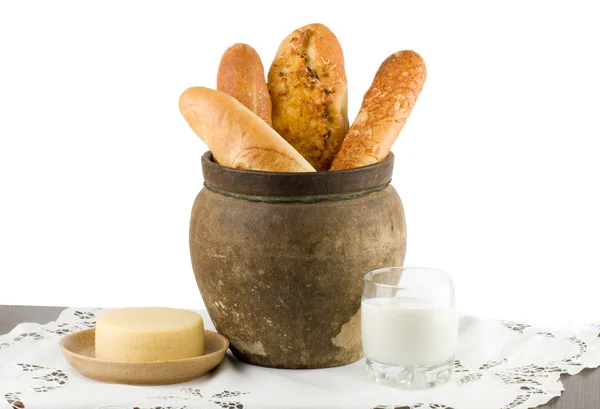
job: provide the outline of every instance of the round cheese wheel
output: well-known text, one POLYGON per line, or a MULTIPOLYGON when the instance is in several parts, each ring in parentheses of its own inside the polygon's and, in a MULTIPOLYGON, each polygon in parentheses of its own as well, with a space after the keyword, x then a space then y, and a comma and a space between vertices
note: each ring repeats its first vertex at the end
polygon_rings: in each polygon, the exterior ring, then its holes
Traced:
POLYGON ((204 353, 204 330, 202 317, 191 311, 168 308, 127 308, 108 311, 99 317, 96 324, 95 339, 95 353, 97 359, 124 362, 149 362, 182 359, 199 356, 204 353))

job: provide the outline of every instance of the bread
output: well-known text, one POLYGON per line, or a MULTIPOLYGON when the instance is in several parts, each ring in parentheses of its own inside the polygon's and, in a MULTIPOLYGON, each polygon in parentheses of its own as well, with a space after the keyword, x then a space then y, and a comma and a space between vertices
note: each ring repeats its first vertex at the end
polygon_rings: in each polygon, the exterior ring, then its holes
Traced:
POLYGON ((250 46, 246 44, 235 44, 226 50, 221 59, 217 77, 217 90, 221 91, 235 98, 245 106, 256 114, 271 126, 271 101, 267 87, 263 65, 257 52, 250 46))
POLYGON ((360 110, 332 164, 331 170, 337 170, 353 168, 372 164, 383 160, 389 153, 392 145, 397 138, 414 106, 426 79, 426 66, 420 55, 413 51, 400 51, 387 58, 381 65, 370 88, 365 95, 360 110))
POLYGON ((312 172, 314 168, 289 144, 260 118, 234 98, 222 92, 202 87, 193 87, 185 91, 181 96, 179 102, 179 108, 184 118, 192 129, 209 147, 218 163, 225 166, 244 169, 285 172, 312 172))
POLYGON ((283 40, 268 73, 268 87, 272 103, 272 111, 273 128, 296 149, 318 170, 327 170, 339 148, 348 129, 347 108, 347 83, 341 46, 333 33, 322 24, 310 24, 294 31, 283 40))

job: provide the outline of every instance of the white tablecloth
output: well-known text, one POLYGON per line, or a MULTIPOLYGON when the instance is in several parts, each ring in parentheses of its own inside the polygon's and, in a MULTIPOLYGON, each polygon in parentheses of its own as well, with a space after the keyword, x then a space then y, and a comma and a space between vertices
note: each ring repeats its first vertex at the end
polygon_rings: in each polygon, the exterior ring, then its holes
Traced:
MULTIPOLYGON (((59 338, 64 334, 94 326, 101 309, 81 309, 69 308, 61 313, 57 321, 44 325, 28 323, 21 324, 8 334, 0 336, 0 408, 55 409, 114 409, 181 409, 220 408, 243 409, 261 408, 428 409, 520 409, 538 406, 559 395, 563 388, 558 376, 562 373, 575 374, 584 368, 600 366, 600 325, 590 325, 567 329, 539 328, 522 324, 465 316, 461 318, 457 369, 450 383, 429 390, 407 391, 374 384, 366 376, 363 361, 337 368, 314 370, 279 370, 246 365, 229 355, 217 369, 201 379, 183 384, 163 386, 131 386, 99 383, 82 377, 66 363, 57 345, 59 338)), ((206 311, 198 311, 204 317, 207 329, 214 329, 206 311)))

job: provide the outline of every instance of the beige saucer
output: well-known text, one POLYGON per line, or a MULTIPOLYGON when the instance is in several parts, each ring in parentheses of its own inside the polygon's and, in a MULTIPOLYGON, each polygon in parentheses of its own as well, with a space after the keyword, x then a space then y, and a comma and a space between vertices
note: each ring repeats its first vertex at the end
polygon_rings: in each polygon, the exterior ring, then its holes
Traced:
POLYGON ((185 382, 201 377, 221 363, 229 346, 229 341, 224 336, 212 331, 205 331, 205 352, 203 356, 185 359, 157 362, 144 362, 140 363, 107 361, 95 359, 95 329, 88 329, 66 335, 60 340, 59 345, 67 361, 77 372, 86 377, 103 382, 144 385, 150 385, 169 384, 185 382))

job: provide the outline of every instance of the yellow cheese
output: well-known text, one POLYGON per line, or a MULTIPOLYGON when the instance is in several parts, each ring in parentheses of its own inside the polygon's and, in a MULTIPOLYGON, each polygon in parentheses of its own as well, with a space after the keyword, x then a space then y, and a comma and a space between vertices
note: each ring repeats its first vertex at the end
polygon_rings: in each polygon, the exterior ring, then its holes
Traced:
POLYGON ((181 359, 199 356, 204 353, 204 334, 203 321, 201 316, 191 311, 167 308, 125 308, 106 312, 99 317, 96 324, 95 343, 96 358, 103 360, 130 362, 149 362, 181 359))

